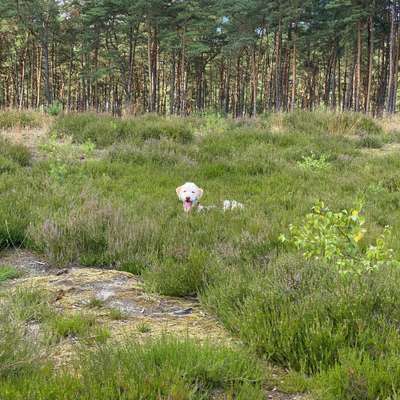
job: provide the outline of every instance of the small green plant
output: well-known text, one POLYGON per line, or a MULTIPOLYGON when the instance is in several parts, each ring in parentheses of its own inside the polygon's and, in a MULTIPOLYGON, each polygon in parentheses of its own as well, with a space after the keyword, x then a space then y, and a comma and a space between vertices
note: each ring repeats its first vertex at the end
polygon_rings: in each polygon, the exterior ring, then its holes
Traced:
POLYGON ((113 320, 122 320, 126 318, 126 315, 120 310, 115 308, 111 308, 109 312, 109 317, 113 320))
POLYGON ((62 183, 64 180, 68 172, 68 168, 66 164, 62 162, 56 161, 51 161, 49 167, 49 176, 57 182, 62 183))
POLYGON ((21 274, 15 267, 3 265, 0 265, 0 283, 6 281, 6 280, 15 279, 21 276, 21 274))
POLYGON ((87 336, 94 327, 95 325, 95 320, 94 316, 90 315, 84 315, 76 314, 78 315, 62 316, 58 316, 52 319, 49 323, 51 329, 55 334, 57 338, 78 337, 87 336))
POLYGON ((95 143, 89 138, 89 139, 84 142, 80 147, 80 148, 85 156, 87 156, 91 155, 94 151, 96 147, 95 143))
POLYGON ((303 156, 301 161, 298 162, 298 166, 303 169, 314 171, 323 170, 329 168, 330 164, 328 160, 328 156, 322 153, 319 157, 312 152, 310 156, 303 156))
POLYGON ((137 327, 138 332, 143 333, 148 333, 152 331, 151 327, 148 323, 142 322, 137 327))
POLYGON ((49 294, 45 291, 31 287, 17 287, 7 298, 9 305, 9 310, 15 320, 26 322, 34 321, 39 322, 45 321, 52 316, 52 310, 50 306, 50 299, 49 294))
POLYGON ((59 101, 54 101, 47 109, 47 114, 49 114, 51 116, 57 116, 62 112, 63 108, 63 104, 59 101))
POLYGON ((342 274, 353 273, 360 274, 376 270, 383 264, 394 262, 392 249, 388 247, 388 238, 391 231, 389 227, 385 227, 384 231, 377 239, 375 245, 370 245, 364 250, 360 243, 367 231, 364 227, 365 219, 361 214, 362 204, 351 210, 343 210, 339 212, 334 212, 327 208, 323 202, 319 202, 312 208, 312 212, 306 215, 305 219, 301 225, 290 225, 289 229, 290 233, 289 239, 283 235, 279 236, 282 243, 290 243, 297 249, 302 251, 306 259, 322 260, 334 263, 342 274))
POLYGON ((91 298, 88 304, 88 307, 91 308, 102 308, 104 305, 104 301, 100 299, 96 298, 91 298))

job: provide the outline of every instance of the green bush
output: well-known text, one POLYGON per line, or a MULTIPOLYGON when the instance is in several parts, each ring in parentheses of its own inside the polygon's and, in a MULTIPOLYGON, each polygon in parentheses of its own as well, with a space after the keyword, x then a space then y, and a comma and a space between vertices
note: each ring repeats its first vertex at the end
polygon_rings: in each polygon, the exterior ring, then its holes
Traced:
POLYGON ((298 162, 299 167, 305 169, 313 171, 316 171, 325 169, 329 168, 330 164, 329 165, 328 157, 324 154, 318 157, 312 152, 310 156, 303 156, 301 161, 298 162))
POLYGON ((49 115, 53 116, 57 116, 61 113, 63 109, 63 105, 62 103, 58 101, 54 101, 47 109, 46 111, 49 115))
POLYGON ((393 258, 393 249, 388 247, 389 227, 385 227, 384 231, 378 238, 374 244, 365 249, 360 243, 367 231, 364 227, 365 219, 361 214, 362 209, 361 205, 351 210, 345 210, 334 213, 321 202, 314 206, 311 213, 306 216, 302 224, 298 226, 290 225, 290 236, 288 240, 283 234, 280 238, 283 244, 289 243, 294 246, 297 250, 301 250, 306 258, 320 260, 335 265, 342 274, 360 274, 375 271, 384 264, 397 265, 393 258))

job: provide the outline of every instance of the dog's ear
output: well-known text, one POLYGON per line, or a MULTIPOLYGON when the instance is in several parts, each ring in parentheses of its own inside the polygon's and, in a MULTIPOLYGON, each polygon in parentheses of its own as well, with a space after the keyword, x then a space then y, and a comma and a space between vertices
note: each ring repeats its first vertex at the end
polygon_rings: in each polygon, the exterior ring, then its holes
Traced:
POLYGON ((176 188, 176 193, 178 196, 178 198, 182 187, 183 186, 180 186, 176 188))
POLYGON ((204 192, 203 189, 199 188, 198 191, 198 198, 200 199, 203 195, 204 192))

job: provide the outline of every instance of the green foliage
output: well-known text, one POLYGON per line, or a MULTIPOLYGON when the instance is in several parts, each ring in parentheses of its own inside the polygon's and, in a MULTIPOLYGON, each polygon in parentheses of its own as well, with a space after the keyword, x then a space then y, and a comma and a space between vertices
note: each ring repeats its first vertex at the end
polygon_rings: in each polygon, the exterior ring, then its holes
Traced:
MULTIPOLYGON (((148 289, 170 295, 200 295, 202 301, 233 333, 261 356, 283 366, 308 373, 316 386, 329 381, 332 394, 343 385, 329 375, 345 359, 358 365, 350 355, 354 351, 376 361, 376 376, 385 377, 385 366, 390 366, 398 345, 398 295, 399 269, 392 266, 400 253, 400 201, 396 175, 400 162, 396 154, 385 151, 360 152, 356 140, 348 136, 357 131, 349 124, 343 134, 323 132, 314 113, 307 113, 298 121, 316 129, 288 128, 284 115, 267 116, 261 119, 235 121, 206 117, 209 121, 194 116, 180 121, 196 134, 190 142, 184 143, 169 137, 144 140, 134 132, 117 139, 109 139, 104 132, 91 132, 90 141, 80 133, 50 137, 41 147, 39 157, 26 166, 16 164, 11 170, 0 175, 0 247, 24 246, 43 253, 56 265, 67 263, 121 269, 141 275, 148 289), (194 181, 205 189, 201 204, 218 206, 206 212, 184 215, 174 189, 185 181, 194 181), (353 220, 351 211, 337 213, 323 208, 309 219, 317 224, 303 222, 319 240, 308 240, 302 221, 316 200, 323 198, 337 210, 346 210, 359 196, 364 198, 364 211, 353 220), (310 261, 300 256, 291 236, 291 247, 283 246, 278 237, 291 223, 302 237, 302 252, 311 251, 310 261), (320 155, 329 155, 329 168, 318 168, 318 174, 299 168, 303 155, 316 154, 311 163, 320 163, 320 155), (244 211, 224 213, 219 207, 224 199, 235 199, 245 204, 244 211), (385 226, 391 224, 393 235, 380 238, 385 226), (66 166, 58 178, 52 171, 54 165, 66 166), (354 238, 367 226, 369 231, 360 241, 354 238), (347 233, 352 243, 337 231, 338 223, 347 233), (362 271, 344 278, 341 270, 362 271), (101 150, 97 143, 115 142, 101 150), (347 253, 360 259, 353 263, 347 253), (331 252, 328 260, 323 254, 331 252)), ((96 324, 78 338, 80 343, 92 345, 94 341, 105 341, 108 333, 96 324)), ((61 317, 52 313, 27 319, 33 323, 38 319, 57 340, 70 340, 51 330, 51 319, 61 317)), ((400 392, 394 379, 387 384, 380 378, 381 393, 400 392)), ((67 122, 80 127, 74 118, 92 121, 94 116, 76 115, 67 122)), ((104 310, 107 319, 125 318, 121 313, 104 310)), ((11 389, 22 391, 33 383, 27 380, 11 389)), ((359 369, 360 380, 370 376, 368 367, 359 369)), ((50 380, 44 390, 58 390, 57 382, 50 380)), ((166 123, 163 118, 150 116, 156 126, 166 123)), ((140 118, 134 120, 138 125, 151 123, 140 118)))
POLYGON ((212 274, 214 260, 206 253, 193 248, 178 262, 172 258, 164 258, 163 262, 154 266, 150 270, 145 271, 144 275, 151 284, 149 285, 151 289, 166 295, 177 296, 194 295, 204 288, 208 280, 212 274))
POLYGON ((328 160, 328 156, 324 154, 320 155, 319 157, 317 156, 312 152, 310 156, 303 156, 301 161, 298 162, 299 167, 300 167, 307 170, 316 171, 329 168, 330 165, 328 160))
POLYGON ((369 245, 366 249, 360 244, 366 232, 364 227, 365 219, 361 214, 362 209, 361 205, 351 210, 344 210, 340 212, 333 212, 321 202, 313 206, 311 213, 307 215, 301 226, 290 225, 290 236, 288 240, 284 235, 279 236, 283 243, 289 242, 297 249, 302 251, 306 259, 322 260, 334 265, 344 274, 353 273, 361 274, 377 270, 381 265, 386 263, 393 264, 393 250, 388 247, 388 237, 391 231, 387 226, 384 231, 377 239, 375 245, 369 245))
POLYGON ((372 118, 362 114, 347 112, 341 113, 337 113, 319 110, 314 112, 297 111, 292 113, 288 113, 284 115, 283 122, 286 128, 292 132, 311 134, 313 133, 339 135, 354 135, 356 134, 365 136, 382 135, 383 131, 382 127, 372 118))
POLYGON ((207 344, 200 345, 190 340, 182 341, 171 338, 163 338, 159 340, 142 343, 125 343, 121 345, 100 346, 91 352, 84 352, 78 365, 74 366, 77 373, 69 366, 67 370, 55 371, 43 369, 38 371, 32 376, 24 375, 0 382, 0 395, 4 400, 21 399, 28 396, 48 400, 56 398, 110 400, 117 396, 121 399, 153 399, 164 398, 200 400, 213 397, 216 392, 228 398, 260 400, 264 398, 262 387, 263 374, 260 366, 244 352, 207 344))
POLYGON ((0 111, 0 129, 25 128, 38 128, 43 126, 44 122, 43 118, 40 114, 35 112, 21 111, 0 111))
POLYGON ((192 140, 193 134, 190 126, 177 118, 157 118, 146 116, 133 119, 122 119, 96 114, 67 114, 59 117, 54 127, 54 132, 60 136, 71 136, 78 143, 84 143, 90 141, 101 147, 105 147, 117 142, 128 140, 135 140, 144 141, 152 139, 157 140, 164 138, 169 138, 180 143, 187 143, 192 140))
POLYGON ((382 148, 384 144, 383 141, 382 137, 377 135, 362 135, 358 142, 358 146, 362 148, 368 148, 377 149, 382 148))
POLYGON ((12 314, 8 312, 2 307, 0 310, 0 385, 8 379, 19 376, 22 373, 32 373, 37 367, 40 358, 39 353, 40 345, 32 343, 26 334, 27 330, 25 326, 14 319, 12 314))
POLYGON ((68 136, 58 139, 55 134, 49 136, 46 141, 39 145, 40 150, 48 157, 55 161, 60 162, 64 162, 68 161, 71 162, 79 160, 86 157, 90 157, 93 153, 96 147, 94 143, 90 140, 87 141, 79 145, 73 144, 72 138, 68 136))
POLYGON ((0 265, 0 283, 11 279, 15 279, 21 276, 21 274, 15 267, 3 265, 0 265))
POLYGON ((9 311, 15 320, 25 322, 42 322, 51 317, 52 313, 49 294, 41 290, 31 287, 17 287, 8 297, 9 311))
POLYGON ((151 331, 151 326, 148 324, 144 323, 140 323, 137 328, 138 332, 143 333, 150 333, 151 331))
MULTIPOLYGON (((396 357, 399 340, 397 331, 399 305, 397 299, 396 289, 399 270, 384 266, 374 274, 365 274, 353 280, 344 278, 334 269, 327 269, 323 263, 300 260, 295 256, 285 256, 271 262, 268 266, 256 271, 250 267, 245 268, 233 278, 232 271, 224 271, 231 279, 215 283, 202 297, 202 302, 210 307, 235 334, 239 336, 253 349, 273 362, 300 371, 309 375, 334 373, 336 368, 340 369, 340 361, 354 353, 376 360, 374 372, 360 369, 360 379, 375 376, 387 376, 385 364, 390 370, 392 356, 396 357)), ((398 393, 400 389, 400 380, 394 379, 389 382, 379 378, 381 392, 387 396, 394 391, 398 393)), ((334 391, 344 383, 337 380, 328 391, 334 391)), ((367 387, 376 387, 375 380, 366 381, 367 387)), ((323 385, 315 384, 319 388, 327 388, 326 381, 323 385)))
POLYGON ((103 343, 109 338, 110 334, 108 330, 97 325, 94 315, 86 314, 88 315, 74 314, 76 315, 62 316, 56 315, 48 321, 48 325, 57 340, 70 337, 77 338, 88 341, 93 342, 93 341, 103 343))
POLYGON ((8 141, 0 136, 0 171, 2 167, 2 163, 6 164, 8 162, 10 166, 16 164, 23 167, 30 165, 31 161, 31 154, 29 149, 22 145, 13 144, 8 141))
POLYGON ((102 308, 104 305, 104 301, 95 297, 93 298, 91 298, 88 304, 88 307, 91 308, 102 308))
POLYGON ((63 105, 61 102, 57 101, 54 101, 48 108, 47 106, 46 112, 51 116, 57 116, 61 113, 63 109, 63 105))
POLYGON ((126 318, 125 314, 119 309, 115 308, 111 308, 109 311, 109 317, 113 320, 122 320, 126 318))

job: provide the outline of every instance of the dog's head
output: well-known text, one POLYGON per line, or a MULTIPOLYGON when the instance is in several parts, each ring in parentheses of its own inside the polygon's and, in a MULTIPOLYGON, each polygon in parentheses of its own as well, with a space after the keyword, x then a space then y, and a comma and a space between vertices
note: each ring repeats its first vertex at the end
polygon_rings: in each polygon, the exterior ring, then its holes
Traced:
POLYGON ((199 188, 195 183, 188 182, 183 185, 175 189, 178 196, 179 200, 183 202, 183 207, 185 212, 190 212, 193 207, 197 205, 199 201, 203 194, 203 189, 199 188))

